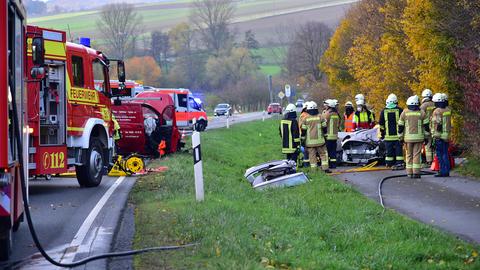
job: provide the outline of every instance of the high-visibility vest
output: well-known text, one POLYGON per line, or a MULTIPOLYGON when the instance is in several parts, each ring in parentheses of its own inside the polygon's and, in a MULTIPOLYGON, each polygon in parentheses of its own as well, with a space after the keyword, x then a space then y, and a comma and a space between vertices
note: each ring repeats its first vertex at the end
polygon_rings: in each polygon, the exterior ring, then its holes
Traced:
POLYGON ((344 131, 347 132, 354 132, 355 130, 354 124, 353 121, 355 114, 356 113, 351 113, 350 116, 344 115, 344 123, 345 127, 344 131))
POLYGON ((369 129, 373 128, 374 120, 373 113, 372 113, 368 110, 364 111, 358 112, 360 111, 355 112, 354 121, 354 127, 357 129, 369 129))

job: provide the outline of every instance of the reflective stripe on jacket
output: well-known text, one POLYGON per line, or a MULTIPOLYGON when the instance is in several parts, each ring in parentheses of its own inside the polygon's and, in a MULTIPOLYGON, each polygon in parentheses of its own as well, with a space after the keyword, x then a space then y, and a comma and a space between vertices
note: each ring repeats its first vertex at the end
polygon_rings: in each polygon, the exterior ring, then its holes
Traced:
POLYGON ((357 129, 369 129, 373 128, 375 124, 375 120, 373 114, 368 110, 364 110, 360 112, 358 111, 355 112, 354 121, 354 128, 357 129))
POLYGON ((394 141, 399 140, 398 131, 398 122, 400 118, 400 116, 403 111, 403 109, 396 107, 398 108, 391 108, 393 109, 386 108, 381 112, 380 117, 379 123, 381 132, 385 137, 386 142, 387 141, 394 141))
POLYGON ((405 142, 410 143, 423 142, 427 134, 428 137, 429 133, 425 129, 425 125, 429 125, 429 120, 426 116, 426 114, 423 110, 413 111, 406 108, 402 113, 398 122, 398 126, 404 127, 404 132, 398 135, 401 137, 403 137, 405 142))
POLYGON ((323 132, 323 128, 327 127, 327 124, 325 120, 319 115, 309 115, 305 120, 302 126, 302 129, 306 131, 306 138, 305 143, 306 147, 316 147, 321 146, 325 144, 325 140, 323 132))
POLYGON ((285 120, 281 120, 280 127, 280 134, 282 138, 282 153, 285 154, 290 154, 295 152, 296 151, 300 141, 298 124, 296 120, 284 119, 285 120))
POLYGON ((451 121, 451 110, 448 108, 437 108, 433 111, 432 116, 431 124, 432 128, 431 129, 433 134, 432 137, 434 138, 438 138, 448 142, 450 140, 452 124, 451 121))
POLYGON ((425 112, 428 119, 431 120, 432 114, 432 113, 435 109, 435 105, 433 101, 426 101, 421 104, 420 109, 424 111, 425 112))
POLYGON ((337 140, 338 138, 338 134, 340 126, 340 117, 338 113, 338 112, 329 110, 325 112, 324 117, 325 120, 327 125, 327 130, 326 139, 329 140, 337 140))

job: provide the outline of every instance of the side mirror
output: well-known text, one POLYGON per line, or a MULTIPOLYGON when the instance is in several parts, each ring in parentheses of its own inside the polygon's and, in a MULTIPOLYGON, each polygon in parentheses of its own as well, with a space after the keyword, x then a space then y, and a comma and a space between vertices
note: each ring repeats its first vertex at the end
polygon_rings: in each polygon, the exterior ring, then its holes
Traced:
POLYGON ((118 78, 119 82, 124 83, 126 80, 125 65, 123 61, 118 61, 117 64, 117 70, 118 78))
POLYGON ((35 37, 32 41, 32 58, 34 65, 36 65, 40 66, 44 65, 44 59, 45 53, 44 42, 43 38, 39 37, 35 37))

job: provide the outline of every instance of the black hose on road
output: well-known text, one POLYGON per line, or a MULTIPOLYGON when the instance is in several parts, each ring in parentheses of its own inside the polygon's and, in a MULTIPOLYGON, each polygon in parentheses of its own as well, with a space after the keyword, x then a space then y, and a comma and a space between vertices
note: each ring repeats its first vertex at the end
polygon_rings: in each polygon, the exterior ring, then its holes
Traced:
MULTIPOLYGON (((68 263, 63 263, 55 261, 52 257, 49 256, 41 244, 37 235, 30 212, 27 189, 26 187, 27 183, 24 173, 21 171, 20 175, 21 181, 21 188, 25 214, 30 232, 33 240, 37 248, 41 254, 47 261, 56 266, 68 268, 80 266, 92 261, 107 258, 129 256, 148 252, 157 251, 176 250, 199 245, 197 243, 175 246, 168 246, 154 247, 129 251, 106 253, 85 258, 76 262, 68 263)), ((16 102, 12 102, 13 108, 13 117, 15 137, 17 138, 16 143, 16 147, 19 154, 21 157, 23 154, 23 149, 22 140, 17 110, 16 102)), ((19 158, 19 165, 22 170, 25 168, 23 158, 19 158)))
MULTIPOLYGON (((384 201, 382 193, 382 189, 384 182, 391 179, 407 177, 409 175, 405 174, 401 174, 403 175, 399 175, 389 176, 384 178, 379 182, 378 187, 378 191, 379 201, 384 210, 386 209, 385 204, 384 206, 384 201)), ((421 175, 434 175, 435 173, 433 172, 429 172, 421 171, 421 175)))

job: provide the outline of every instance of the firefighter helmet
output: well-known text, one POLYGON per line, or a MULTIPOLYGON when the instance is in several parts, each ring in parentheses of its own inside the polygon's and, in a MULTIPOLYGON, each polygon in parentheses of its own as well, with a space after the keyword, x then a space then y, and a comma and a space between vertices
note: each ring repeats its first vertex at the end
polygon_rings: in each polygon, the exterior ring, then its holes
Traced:
POLYGON ((353 103, 351 101, 347 101, 345 104, 345 107, 353 107, 353 103))
POLYGON ((365 101, 361 99, 357 101, 356 102, 357 106, 361 106, 365 105, 365 101))
POLYGON ((395 94, 391 94, 387 97, 386 102, 387 107, 389 105, 394 105, 398 104, 398 99, 396 95, 395 94))
POLYGON ((338 100, 333 99, 329 99, 325 101, 325 104, 330 108, 335 108, 338 104, 338 100))
POLYGON ((419 98, 416 94, 415 96, 412 96, 407 99, 406 105, 409 106, 418 106, 420 103, 419 98))
POLYGON ((291 104, 288 104, 285 110, 285 113, 295 112, 296 111, 296 107, 295 105, 290 103, 291 104))
POLYGON ((365 96, 362 94, 357 94, 355 97, 355 101, 357 105, 361 105, 359 103, 359 101, 363 101, 364 104, 365 102, 365 96))
POLYGON ((444 94, 440 93, 435 93, 437 94, 433 95, 432 101, 436 103, 441 102, 445 102, 445 99, 444 94))
POLYGON ((311 100, 307 106, 307 110, 313 110, 318 108, 316 102, 312 101, 311 100))
POLYGON ((433 94, 431 90, 430 89, 427 89, 423 90, 422 94, 422 98, 432 98, 433 94))

